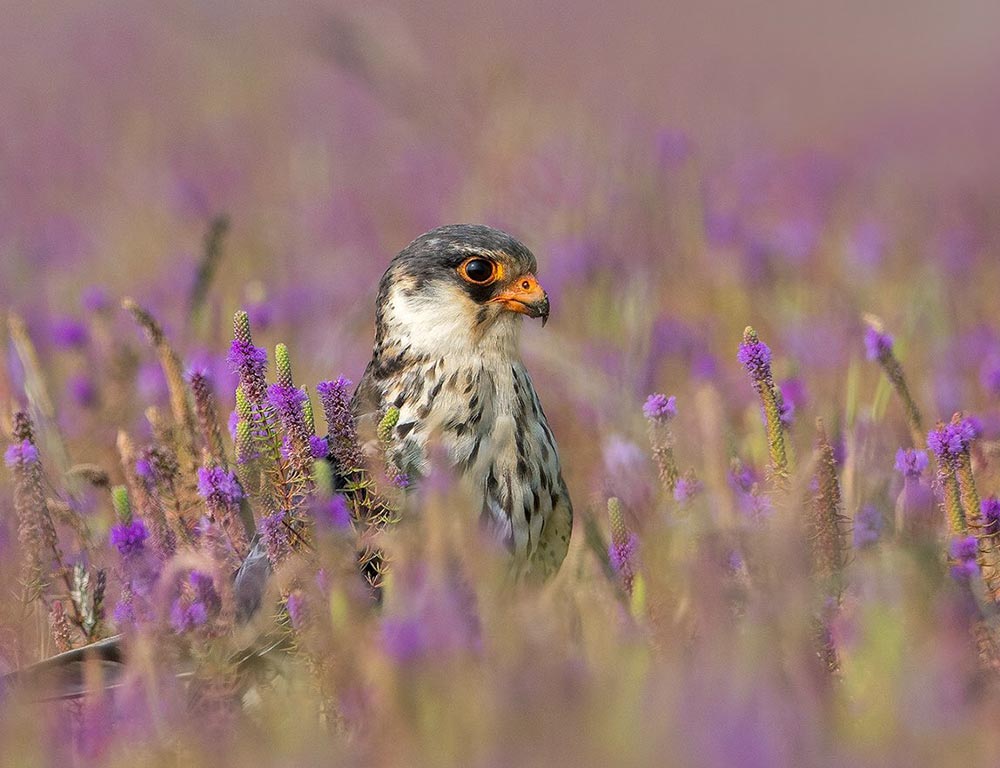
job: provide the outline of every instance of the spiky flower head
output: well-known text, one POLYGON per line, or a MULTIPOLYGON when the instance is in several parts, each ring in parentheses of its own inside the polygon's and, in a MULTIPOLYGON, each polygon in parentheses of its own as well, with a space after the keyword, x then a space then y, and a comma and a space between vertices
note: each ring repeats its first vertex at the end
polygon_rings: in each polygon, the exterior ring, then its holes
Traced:
POLYGON ((314 435, 309 437, 310 453, 313 459, 323 459, 329 454, 329 448, 327 438, 316 436, 314 435))
POLYGON ((266 378, 267 354, 265 350, 253 344, 248 316, 243 310, 237 312, 234 318, 234 337, 227 358, 231 370, 239 376, 240 385, 246 398, 255 405, 260 405, 263 401, 266 390, 266 378))
POLYGON ((912 449, 905 449, 901 448, 897 450, 895 461, 895 469, 905 477, 920 477, 929 464, 929 459, 925 451, 912 449))
POLYGON ((267 386, 267 399, 277 415, 283 427, 289 432, 297 432, 304 428, 303 405, 307 397, 302 390, 292 386, 277 383, 267 386))
POLYGON ((5 463, 8 468, 12 468, 38 462, 39 454, 37 447, 28 439, 23 440, 9 445, 6 450, 4 456, 5 463))
POLYGON ((867 359, 874 361, 883 359, 892 353, 894 340, 890 335, 884 332, 879 328, 870 324, 866 329, 864 336, 864 343, 867 359))
POLYGON ((659 393, 648 395, 648 397, 643 406, 643 413, 646 419, 654 423, 663 423, 675 417, 677 413, 675 396, 669 396, 659 393))
POLYGON ((377 435, 380 441, 384 443, 389 442, 393 430, 399 421, 400 413, 399 408, 393 405, 388 408, 385 414, 380 421, 377 430, 377 435))
POLYGON ((688 471, 683 476, 678 479, 674 489, 674 499, 683 506, 688 503, 697 495, 701 492, 703 487, 701 482, 697 478, 692 471, 688 471))
POLYGON ((952 539, 949 546, 949 554, 953 562, 950 570, 952 577, 958 581, 966 581, 978 574, 979 570, 976 558, 978 550, 978 542, 975 536, 957 536, 952 539))
POLYGON ((987 533, 996 533, 1000 532, 1000 499, 996 496, 988 496, 981 501, 981 514, 987 533))
POLYGON ((146 541, 149 535, 147 528, 141 519, 136 518, 131 521, 112 526, 110 533, 110 543, 116 547, 123 558, 130 559, 138 557, 144 550, 146 541))
POLYGON ((206 624, 210 616, 218 612, 221 606, 221 600, 216 589, 211 575, 194 569, 182 584, 179 596, 174 601, 171 608, 171 624, 177 633, 190 631, 206 624))
POLYGON ((198 492, 206 501, 218 503, 227 506, 238 504, 243 496, 243 492, 235 473, 218 466, 212 467, 202 467, 198 469, 198 492))
POLYGON ((610 563, 614 571, 618 574, 627 593, 631 595, 635 579, 635 559, 637 555, 638 540, 635 534, 628 529, 625 523, 621 504, 619 498, 611 497, 607 504, 610 525, 611 537, 608 553, 610 563))
POLYGON ((261 537, 265 544, 268 558, 273 565, 278 565, 291 550, 291 541, 289 529, 285 522, 285 516, 281 510, 270 515, 264 516, 261 520, 259 528, 261 537))
POLYGON ((927 445, 935 454, 939 462, 945 465, 954 466, 969 449, 973 441, 979 437, 982 431, 980 423, 973 417, 964 417, 957 412, 948 424, 939 423, 937 429, 930 431, 927 437, 927 445))
POLYGON ((320 382, 317 386, 317 392, 320 398, 329 429, 330 452, 343 472, 360 469, 364 467, 364 459, 359 445, 355 420, 350 406, 352 381, 342 376, 335 381, 320 382))
POLYGON ((759 390, 763 386, 772 386, 773 382, 771 370, 771 350, 765 343, 760 340, 755 330, 749 326, 744 331, 743 340, 739 345, 737 357, 738 361, 743 364, 750 376, 754 388, 759 390))

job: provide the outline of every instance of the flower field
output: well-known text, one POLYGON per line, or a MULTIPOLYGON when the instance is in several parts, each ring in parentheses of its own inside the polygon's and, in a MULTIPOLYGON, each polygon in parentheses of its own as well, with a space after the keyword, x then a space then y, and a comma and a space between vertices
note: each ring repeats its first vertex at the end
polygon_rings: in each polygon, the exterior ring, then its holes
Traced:
POLYGON ((1000 202, 995 52, 980 32, 998 20, 985 5, 951 27, 925 8, 902 20, 844 8, 819 21, 787 7, 782 20, 751 21, 719 4, 607 9, 582 2, 569 26, 564 9, 520 2, 458 22, 459 3, 335 4, 82 2, 69 9, 47 2, 15 11, 0 33, 0 343, 0 438, 0 766, 836 766, 997 766, 1000 752, 1000 202), (378 463, 400 411, 388 408, 368 442, 359 434, 350 399, 371 355, 377 285, 392 256, 421 233, 460 220, 509 231, 533 251, 553 309, 547 325, 524 320, 522 354, 554 433, 575 512, 570 550, 557 575, 542 584, 511 577, 508 552, 488 535, 444 460, 419 479, 378 463), (104 650, 56 666, 37 663, 91 644, 104 650))

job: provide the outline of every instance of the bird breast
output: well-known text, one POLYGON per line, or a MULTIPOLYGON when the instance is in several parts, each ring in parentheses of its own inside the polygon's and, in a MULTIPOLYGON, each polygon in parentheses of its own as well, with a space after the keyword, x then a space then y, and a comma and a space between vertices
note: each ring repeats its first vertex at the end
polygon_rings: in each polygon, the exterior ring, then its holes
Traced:
POLYGON ((539 539, 544 522, 557 502, 562 482, 555 443, 527 371, 519 360, 511 361, 507 355, 481 351, 477 356, 453 355, 425 361, 398 376, 383 392, 385 406, 396 405, 400 410, 391 457, 400 470, 412 476, 426 476, 430 470, 427 446, 431 438, 443 445, 451 464, 459 470, 462 480, 479 500, 482 519, 516 553, 528 556, 539 539))

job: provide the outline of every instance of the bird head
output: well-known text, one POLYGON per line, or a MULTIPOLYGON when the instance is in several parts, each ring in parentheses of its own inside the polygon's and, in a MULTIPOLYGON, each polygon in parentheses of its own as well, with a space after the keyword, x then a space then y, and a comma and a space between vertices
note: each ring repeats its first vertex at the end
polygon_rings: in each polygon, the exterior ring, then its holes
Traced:
POLYGON ((467 345, 477 346, 492 341, 502 344, 515 342, 521 316, 541 318, 544 326, 549 314, 549 299, 535 277, 536 259, 522 243, 505 233, 487 226, 462 224, 438 228, 417 238, 394 258, 380 284, 377 313, 378 335, 385 340, 403 341, 426 351, 456 351, 467 345))

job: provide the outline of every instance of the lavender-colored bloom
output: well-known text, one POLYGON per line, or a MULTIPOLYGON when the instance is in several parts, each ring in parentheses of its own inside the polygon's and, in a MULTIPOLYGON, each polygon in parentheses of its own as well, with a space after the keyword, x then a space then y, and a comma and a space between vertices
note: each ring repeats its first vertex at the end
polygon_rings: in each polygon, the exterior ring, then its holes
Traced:
POLYGON ((928 466, 929 459, 925 451, 912 449, 907 449, 899 448, 896 454, 895 465, 896 470, 906 477, 919 477, 928 466))
POLYGON ((205 500, 227 506, 238 504, 243 496, 243 492, 235 473, 228 471, 221 467, 203 467, 198 469, 198 492, 205 500))
POLYGON ((783 380, 779 385, 779 390, 781 397, 781 404, 779 414, 780 420, 786 427, 791 426, 794 421, 796 409, 806 403, 807 397, 805 386, 801 379, 795 378, 783 380))
POLYGON ((137 557, 144 551, 145 543, 149 535, 147 528, 141 519, 135 518, 130 522, 112 526, 110 533, 110 543, 116 547, 122 557, 128 559, 137 557))
POLYGON ((956 416, 951 422, 935 430, 930 431, 927 438, 927 445, 935 454, 941 463, 953 463, 965 452, 969 450, 972 442, 982 434, 982 427, 978 419, 973 417, 961 418, 956 416))
POLYGON ((682 505, 687 503, 702 490, 702 483, 693 477, 684 476, 678 479, 674 491, 674 499, 682 505))
POLYGON ((5 452, 4 457, 5 464, 9 468, 24 464, 30 464, 38 461, 39 455, 37 447, 29 440, 25 439, 19 443, 15 443, 8 446, 5 452))
POLYGON ((893 343, 893 338, 889 335, 871 326, 867 326, 864 336, 864 342, 867 360, 878 360, 892 351, 893 343))
POLYGON ((70 318, 62 318, 54 323, 51 329, 51 337, 54 344, 58 347, 66 349, 78 349, 86 346, 89 340, 89 334, 86 326, 78 321, 70 318))
POLYGON ((310 450, 311 456, 315 459, 322 459, 326 457, 329 452, 328 442, 326 438, 315 436, 311 436, 309 439, 310 450))
POLYGON ((177 598, 173 603, 171 611, 171 624, 176 632, 180 633, 194 629, 205 624, 208 618, 207 608, 200 602, 188 602, 181 598, 177 598))
POLYGON ((975 536, 954 537, 949 546, 949 553, 954 562, 951 567, 950 572, 953 578, 959 581, 966 581, 978 574, 979 569, 976 560, 978 548, 978 543, 975 536))
POLYGON ((649 395, 643 407, 643 413, 646 418, 653 422, 665 422, 676 416, 676 396, 668 396, 659 393, 649 395))
POLYGON ((238 374, 241 386, 248 401, 254 404, 262 404, 267 388, 266 381, 267 352, 262 348, 257 347, 249 341, 233 339, 227 359, 231 370, 238 374))
POLYGON ((240 418, 238 412, 234 410, 230 414, 228 421, 228 429, 232 439, 235 443, 237 439, 237 431, 240 418))
POLYGON ((88 408, 94 406, 97 401, 97 390, 92 378, 84 374, 78 374, 73 376, 68 380, 66 389, 69 396, 79 407, 88 408))
POLYGON ((318 384, 316 389, 321 401, 329 429, 330 451, 342 471, 346 472, 351 470, 363 468, 364 460, 358 442, 356 424, 350 405, 351 401, 350 389, 352 385, 351 381, 342 376, 335 381, 325 381, 318 384))
POLYGON ((212 575, 194 569, 189 574, 187 580, 181 586, 181 593, 173 602, 171 609, 171 624, 178 633, 192 630, 205 624, 211 615, 217 613, 221 606, 221 600, 215 588, 212 575))
POLYGON ((425 654, 430 648, 428 633, 424 625, 417 617, 406 618, 387 618, 383 620, 381 628, 381 644, 386 654, 398 662, 405 663, 413 660, 425 654))
POLYGON ((156 472, 152 462, 149 458, 143 457, 136 460, 135 465, 135 473, 141 478, 151 483, 156 481, 156 472))
POLYGON ((854 546, 859 549, 868 547, 876 543, 880 537, 884 524, 880 511, 874 505, 866 505, 859 510, 855 516, 853 532, 854 546))
POLYGON ((738 350, 737 359, 747 370, 755 387, 772 380, 771 373, 771 351, 767 344, 757 338, 747 339, 740 343, 738 350))
POLYGON ((351 515, 349 506, 344 496, 338 494, 313 506, 313 516, 319 522, 335 529, 348 529, 351 524, 351 515))
POLYGON ((623 569, 632 566, 638 547, 638 538, 634 532, 628 532, 627 536, 624 540, 617 543, 613 541, 609 546, 608 554, 611 565, 616 573, 621 573, 623 569))
POLYGON ((295 425, 302 421, 303 417, 302 407, 306 399, 306 394, 298 387, 273 384, 267 387, 267 399, 277 414, 283 426, 288 430, 290 425, 295 425))
POLYGON ((290 533, 284 521, 284 514, 281 510, 261 519, 259 529, 261 537, 265 544, 269 560, 276 565, 291 551, 290 533))
POLYGON ((957 537, 953 538, 949 545, 949 553, 951 557, 957 560, 962 560, 975 559, 978 549, 978 543, 975 536, 971 536, 957 537))
POLYGON ((984 524, 989 533, 995 533, 1000 532, 1000 498, 993 496, 985 497, 981 502, 981 512, 984 524))
POLYGON ((391 479, 394 486, 401 489, 405 489, 409 487, 411 483, 409 475, 402 472, 396 472, 391 479))

